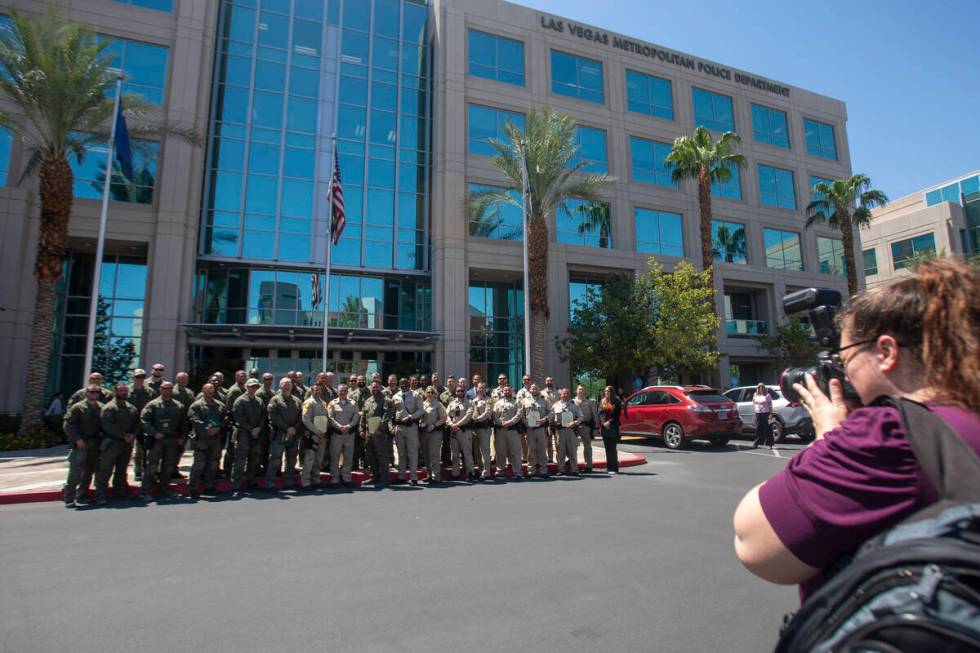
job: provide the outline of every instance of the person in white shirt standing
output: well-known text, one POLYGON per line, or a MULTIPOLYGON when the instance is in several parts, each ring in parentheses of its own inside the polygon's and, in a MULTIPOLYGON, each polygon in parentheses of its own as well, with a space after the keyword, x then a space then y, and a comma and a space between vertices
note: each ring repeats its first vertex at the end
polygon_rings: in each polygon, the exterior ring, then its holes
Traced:
POLYGON ((764 384, 759 383, 753 396, 753 401, 756 424, 755 422, 756 436, 752 448, 756 448, 762 443, 772 449, 774 445, 772 431, 770 423, 770 418, 772 411, 772 400, 764 384))

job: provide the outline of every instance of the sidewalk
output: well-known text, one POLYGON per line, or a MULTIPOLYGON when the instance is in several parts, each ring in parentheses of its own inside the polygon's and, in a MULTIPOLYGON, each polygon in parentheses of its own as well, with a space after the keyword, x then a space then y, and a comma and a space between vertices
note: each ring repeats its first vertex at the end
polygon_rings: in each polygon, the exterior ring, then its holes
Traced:
MULTIPOLYGON (((0 504, 24 503, 62 500, 62 487, 67 474, 67 445, 47 449, 0 453, 0 504)), ((620 451, 619 456, 620 467, 642 465, 647 461, 644 456, 620 451)), ((606 469, 605 450, 601 447, 593 446, 593 469, 606 469)), ((179 463, 180 472, 189 478, 194 455, 187 450, 179 463)), ((139 494, 131 464, 127 473, 131 497, 139 494)), ((177 484, 172 484, 172 489, 181 494, 187 494, 189 490, 184 480, 177 484)), ((369 478, 363 472, 353 472, 353 482, 357 486, 369 478)), ((219 492, 231 492, 230 481, 218 481, 216 487, 219 492)), ((321 476, 323 483, 329 483, 330 475, 324 472, 321 476)), ((579 450, 579 467, 584 470, 584 458, 579 450)), ((556 471, 556 464, 550 464, 551 473, 556 471)), ((420 478, 426 478, 425 473, 420 473, 420 478)), ((260 481, 260 487, 265 487, 265 483, 260 481)), ((280 479, 279 484, 281 488, 284 482, 280 479)))

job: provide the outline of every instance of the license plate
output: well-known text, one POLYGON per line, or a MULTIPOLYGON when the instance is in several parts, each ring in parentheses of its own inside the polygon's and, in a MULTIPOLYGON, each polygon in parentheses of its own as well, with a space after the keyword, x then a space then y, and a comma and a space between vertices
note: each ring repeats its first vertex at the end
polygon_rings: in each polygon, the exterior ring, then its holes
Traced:
POLYGON ((716 409, 716 411, 715 411, 719 417, 727 417, 729 413, 729 409, 716 409))

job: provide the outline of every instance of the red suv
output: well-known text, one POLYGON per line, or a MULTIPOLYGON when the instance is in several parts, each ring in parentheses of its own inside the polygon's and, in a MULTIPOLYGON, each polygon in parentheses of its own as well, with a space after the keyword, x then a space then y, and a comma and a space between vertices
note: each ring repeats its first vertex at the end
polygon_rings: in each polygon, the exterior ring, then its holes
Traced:
POLYGON ((742 425, 736 404, 708 386, 656 386, 643 389, 628 397, 621 419, 621 433, 662 437, 666 446, 671 449, 682 449, 688 439, 707 439, 715 447, 727 445, 729 438, 741 432, 742 425))

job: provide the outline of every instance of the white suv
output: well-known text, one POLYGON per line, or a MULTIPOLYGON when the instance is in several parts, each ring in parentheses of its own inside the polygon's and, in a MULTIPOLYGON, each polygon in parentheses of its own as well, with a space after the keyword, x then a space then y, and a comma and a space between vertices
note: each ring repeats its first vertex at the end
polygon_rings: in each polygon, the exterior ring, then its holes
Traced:
MULTIPOLYGON (((772 400, 773 412, 773 435, 776 442, 782 441, 785 435, 796 434, 805 442, 812 440, 814 436, 812 420, 805 408, 798 403, 788 401, 782 394, 778 385, 767 385, 766 387, 772 400)), ((756 386, 743 386, 730 389, 722 394, 735 402, 745 431, 754 431, 756 423, 754 406, 752 398, 756 390, 756 386)))

